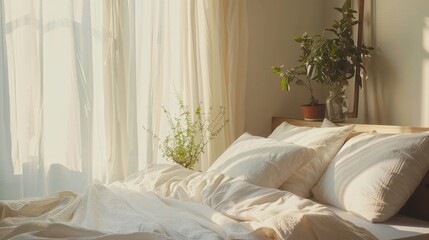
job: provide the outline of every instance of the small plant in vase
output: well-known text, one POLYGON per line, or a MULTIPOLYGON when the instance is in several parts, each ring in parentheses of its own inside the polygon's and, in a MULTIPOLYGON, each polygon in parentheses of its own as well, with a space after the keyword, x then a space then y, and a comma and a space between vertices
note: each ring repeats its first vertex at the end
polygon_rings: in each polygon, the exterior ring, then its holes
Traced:
POLYGON ((182 98, 182 97, 176 94, 176 98, 178 102, 179 108, 178 114, 173 114, 164 107, 162 108, 170 128, 169 134, 162 139, 150 129, 144 126, 143 127, 158 143, 163 156, 186 168, 193 170, 195 165, 199 160, 201 155, 204 151, 207 144, 217 136, 229 121, 225 119, 226 111, 225 107, 220 107, 217 114, 208 113, 204 113, 201 106, 199 106, 192 112, 187 105, 186 107, 182 98))
POLYGON ((305 85, 310 92, 310 104, 314 102, 313 92, 311 86, 311 82, 315 81, 328 86, 330 91, 330 95, 327 100, 326 105, 327 110, 326 115, 328 119, 334 122, 343 122, 347 119, 348 111, 348 105, 347 100, 344 94, 345 89, 348 85, 348 81, 355 76, 356 66, 360 66, 365 72, 365 68, 362 64, 362 58, 368 56, 371 48, 364 45, 356 46, 353 39, 353 27, 360 22, 356 21, 354 15, 356 12, 351 7, 351 0, 346 0, 341 8, 334 8, 341 13, 342 18, 339 20, 335 20, 331 27, 325 30, 322 35, 310 35, 305 33, 301 36, 294 37, 294 40, 300 44, 302 51, 296 67, 286 70, 282 67, 273 66, 273 73, 281 77, 281 81, 282 89, 290 90, 290 84, 295 81, 299 85, 305 85), (298 78, 302 76, 306 79, 298 78), (330 33, 331 37, 326 36, 330 33))

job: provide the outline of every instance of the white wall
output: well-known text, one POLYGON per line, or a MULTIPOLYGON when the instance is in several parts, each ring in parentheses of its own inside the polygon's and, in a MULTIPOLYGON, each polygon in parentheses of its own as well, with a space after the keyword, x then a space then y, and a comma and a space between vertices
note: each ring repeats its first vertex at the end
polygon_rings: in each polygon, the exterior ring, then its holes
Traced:
MULTIPOLYGON (((301 86, 292 85, 292 90, 289 92, 281 92, 280 79, 271 73, 271 65, 283 65, 291 67, 295 66, 297 60, 300 53, 299 45, 293 41, 293 37, 301 34, 306 31, 310 33, 318 33, 323 27, 324 11, 321 11, 324 5, 323 1, 317 0, 247 0, 249 27, 248 77, 246 89, 245 130, 257 135, 261 135, 265 136, 270 133, 271 116, 287 116, 291 117, 302 118, 301 105, 308 103, 309 96, 307 91, 301 86)), ((325 97, 323 91, 315 90, 319 92, 317 95, 322 101, 325 97)))
POLYGON ((374 57, 373 81, 379 83, 377 95, 381 95, 381 100, 378 104, 378 108, 374 110, 374 105, 370 105, 366 106, 369 110, 368 120, 388 124, 423 126, 429 126, 429 5, 429 1, 425 0, 378 0, 373 2, 372 6, 373 16, 373 32, 372 41, 376 49, 374 57), (380 112, 377 119, 376 112, 380 112))
MULTIPOLYGON (((429 0, 366 0, 365 37, 367 44, 376 48, 368 62, 368 69, 369 76, 360 95, 359 112, 359 117, 348 121, 363 123, 404 125, 429 127, 429 0)), ((345 1, 339 0, 272 0, 268 1, 260 0, 248 0, 249 34, 249 48, 248 77, 246 95, 246 115, 245 130, 254 134, 266 136, 270 131, 271 116, 282 116, 302 118, 300 105, 305 104, 308 97, 306 91, 300 87, 293 85, 291 92, 281 92, 278 78, 271 74, 270 66, 283 64, 293 67, 299 54, 299 46, 292 40, 293 36, 300 35, 305 31, 313 34, 319 33, 325 28, 331 25, 333 19, 338 16, 332 8, 340 5, 345 1)), ((318 95, 321 100, 325 100, 326 94, 325 88, 319 88, 318 95)))

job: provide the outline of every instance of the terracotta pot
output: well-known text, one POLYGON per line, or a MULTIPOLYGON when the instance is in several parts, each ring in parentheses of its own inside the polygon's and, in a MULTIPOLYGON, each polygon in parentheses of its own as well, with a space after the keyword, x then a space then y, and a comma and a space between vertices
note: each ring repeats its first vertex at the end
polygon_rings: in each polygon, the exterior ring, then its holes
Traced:
POLYGON ((325 111, 326 105, 324 104, 320 104, 316 105, 302 105, 304 120, 311 121, 320 121, 324 119, 325 117, 325 111))

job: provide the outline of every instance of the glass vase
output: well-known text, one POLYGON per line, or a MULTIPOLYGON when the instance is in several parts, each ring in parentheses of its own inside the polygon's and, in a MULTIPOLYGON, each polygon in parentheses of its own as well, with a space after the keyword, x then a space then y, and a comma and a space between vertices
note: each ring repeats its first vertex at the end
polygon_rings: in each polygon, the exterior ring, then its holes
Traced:
POLYGON ((344 122, 347 120, 348 114, 348 100, 346 96, 345 95, 345 87, 341 88, 331 88, 330 90, 330 94, 326 101, 326 118, 332 122, 344 122))

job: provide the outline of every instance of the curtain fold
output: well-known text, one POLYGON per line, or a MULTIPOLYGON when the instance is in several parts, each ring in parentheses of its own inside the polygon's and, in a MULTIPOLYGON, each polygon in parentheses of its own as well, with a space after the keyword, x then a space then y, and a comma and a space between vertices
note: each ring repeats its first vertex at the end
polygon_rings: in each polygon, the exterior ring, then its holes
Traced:
POLYGON ((205 0, 199 1, 193 1, 182 1, 181 11, 183 22, 181 29, 182 34, 181 39, 182 80, 184 88, 185 103, 191 106, 195 109, 200 103, 204 103, 204 109, 207 113, 211 108, 215 114, 220 106, 226 107, 229 123, 225 126, 225 130, 209 144, 198 169, 206 170, 229 145, 244 131, 244 100, 247 65, 247 27, 246 4, 245 0, 230 1, 226 0, 216 1, 205 0))
POLYGON ((128 114, 129 112, 127 94, 130 86, 130 54, 132 46, 130 45, 129 22, 130 13, 127 1, 108 1, 103 5, 105 14, 103 24, 104 29, 109 37, 103 42, 103 59, 104 63, 103 67, 105 88, 105 101, 106 137, 108 153, 107 158, 108 163, 107 176, 107 182, 111 182, 123 179, 127 176, 128 168, 128 114))
MULTIPOLYGON (((13 184, 16 178, 13 173, 13 167, 11 153, 12 148, 11 141, 10 116, 9 84, 7 80, 8 79, 7 56, 8 56, 7 52, 5 35, 6 31, 5 26, 5 6, 3 1, 0 1, 0 71, 0 189, 14 188, 18 187, 13 184)), ((5 191, 5 195, 8 195, 11 199, 19 197, 19 195, 10 191, 5 191)))
POLYGON ((123 179, 149 164, 167 162, 159 152, 156 141, 144 130, 143 125, 162 137, 168 134, 169 127, 162 110, 163 106, 173 113, 178 110, 176 93, 182 96, 192 110, 203 102, 205 113, 224 105, 228 112, 229 123, 222 134, 210 144, 197 169, 205 170, 243 130, 244 95, 247 51, 247 29, 245 0, 229 1, 205 1, 129 0, 122 1, 82 0, 3 0, 2 4, 0 49, 1 53, 0 126, 1 141, 0 162, 0 199, 39 196, 56 191, 67 190, 82 192, 88 183, 108 183, 123 179))

